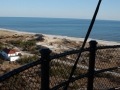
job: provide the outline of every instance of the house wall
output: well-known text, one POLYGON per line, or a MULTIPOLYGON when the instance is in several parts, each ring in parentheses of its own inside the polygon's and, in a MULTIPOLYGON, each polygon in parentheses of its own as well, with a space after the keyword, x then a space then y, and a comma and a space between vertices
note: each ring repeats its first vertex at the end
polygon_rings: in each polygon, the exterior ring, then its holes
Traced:
POLYGON ((10 61, 13 61, 20 60, 20 57, 18 56, 13 56, 15 57, 10 57, 10 61))
POLYGON ((8 54, 3 51, 1 51, 1 54, 7 59, 11 61, 15 61, 20 59, 20 57, 15 55, 18 55, 19 52, 14 54, 8 54))
POLYGON ((12 56, 16 56, 16 54, 8 54, 8 57, 12 56))
POLYGON ((5 58, 9 59, 9 58, 8 54, 3 51, 1 51, 1 53, 5 58))

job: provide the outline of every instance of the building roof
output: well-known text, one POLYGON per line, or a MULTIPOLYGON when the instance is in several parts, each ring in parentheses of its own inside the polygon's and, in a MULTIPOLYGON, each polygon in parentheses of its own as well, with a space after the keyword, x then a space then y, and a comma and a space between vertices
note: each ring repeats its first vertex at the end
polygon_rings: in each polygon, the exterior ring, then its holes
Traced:
POLYGON ((19 51, 15 49, 11 50, 11 49, 4 48, 3 51, 8 54, 13 54, 17 52, 19 52, 19 51))
POLYGON ((14 52, 20 52, 16 49, 13 49, 14 52))

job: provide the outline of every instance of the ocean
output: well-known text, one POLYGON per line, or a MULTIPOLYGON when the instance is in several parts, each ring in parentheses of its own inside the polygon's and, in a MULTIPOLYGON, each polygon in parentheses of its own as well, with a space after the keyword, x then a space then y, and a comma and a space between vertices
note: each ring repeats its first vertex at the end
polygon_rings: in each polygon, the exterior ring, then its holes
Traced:
MULTIPOLYGON (((90 19, 76 19, 60 18, 42 18, 26 17, 0 17, 0 28, 15 30, 20 31, 36 33, 41 33, 45 34, 58 35, 74 37, 84 38, 86 34, 91 21, 90 19)), ((104 40, 111 41, 115 41, 120 42, 120 21, 104 20, 96 20, 93 27, 92 31, 89 37, 90 38, 104 40)))

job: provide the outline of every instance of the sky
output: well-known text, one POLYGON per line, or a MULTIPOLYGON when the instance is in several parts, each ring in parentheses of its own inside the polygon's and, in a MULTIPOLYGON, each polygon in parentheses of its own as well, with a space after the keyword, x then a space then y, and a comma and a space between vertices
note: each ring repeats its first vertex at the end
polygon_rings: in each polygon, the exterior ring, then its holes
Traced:
MULTIPOLYGON (((44 17, 61 18, 72 18, 87 19, 91 19, 93 15, 98 2, 98 0, 0 0, 0 17, 44 17)), ((97 19, 108 20, 120 20, 120 0, 102 0, 101 4, 97 17, 97 19)))

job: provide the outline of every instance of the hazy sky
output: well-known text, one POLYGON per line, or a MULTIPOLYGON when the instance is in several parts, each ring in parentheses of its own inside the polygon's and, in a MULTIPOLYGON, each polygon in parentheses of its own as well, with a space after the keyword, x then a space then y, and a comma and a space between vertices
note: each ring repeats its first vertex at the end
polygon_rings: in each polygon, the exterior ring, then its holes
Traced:
MULTIPOLYGON (((0 0, 0 17, 19 17, 47 17, 64 18, 74 18, 87 19, 91 19, 92 17, 98 2, 98 0, 0 0)), ((120 0, 102 0, 101 6, 98 14, 97 19, 103 19, 116 20, 120 20, 120 0)))

